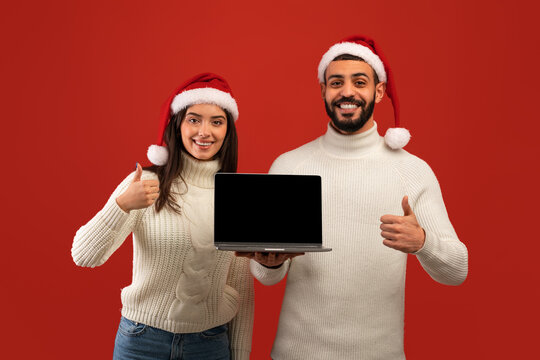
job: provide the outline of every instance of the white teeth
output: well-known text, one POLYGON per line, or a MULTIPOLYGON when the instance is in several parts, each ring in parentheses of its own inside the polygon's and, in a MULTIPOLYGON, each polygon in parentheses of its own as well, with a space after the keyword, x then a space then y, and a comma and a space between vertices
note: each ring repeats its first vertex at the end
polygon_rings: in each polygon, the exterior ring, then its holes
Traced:
POLYGON ((196 141, 195 142, 196 144, 202 146, 209 146, 213 143, 209 142, 211 143, 204 143, 196 141))
POLYGON ((340 104, 340 108, 343 109, 353 109, 358 107, 357 105, 353 104, 340 104))

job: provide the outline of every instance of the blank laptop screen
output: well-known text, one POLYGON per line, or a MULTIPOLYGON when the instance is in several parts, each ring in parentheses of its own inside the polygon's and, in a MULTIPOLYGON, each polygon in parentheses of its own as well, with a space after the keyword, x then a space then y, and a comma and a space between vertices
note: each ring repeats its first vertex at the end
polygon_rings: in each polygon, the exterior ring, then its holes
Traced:
POLYGON ((215 242, 222 243, 299 243, 322 243, 321 182, 320 176, 310 175, 249 174, 217 173, 215 177, 215 242))

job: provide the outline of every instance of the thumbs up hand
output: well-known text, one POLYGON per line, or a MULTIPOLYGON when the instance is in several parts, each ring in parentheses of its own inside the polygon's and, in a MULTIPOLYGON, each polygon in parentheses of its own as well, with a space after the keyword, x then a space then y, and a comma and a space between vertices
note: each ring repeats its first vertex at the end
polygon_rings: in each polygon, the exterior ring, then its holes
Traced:
POLYGON ((380 227, 384 245, 389 247, 406 253, 410 253, 418 251, 423 247, 425 239, 425 233, 421 226, 420 226, 412 209, 408 202, 408 197, 404 196, 402 200, 403 216, 389 215, 384 215, 379 219, 382 223, 380 227))
POLYGON ((141 180, 142 172, 142 168, 138 162, 137 167, 131 183, 125 191, 115 199, 118 205, 124 212, 129 212, 132 210, 145 208, 151 206, 159 196, 159 180, 141 180))

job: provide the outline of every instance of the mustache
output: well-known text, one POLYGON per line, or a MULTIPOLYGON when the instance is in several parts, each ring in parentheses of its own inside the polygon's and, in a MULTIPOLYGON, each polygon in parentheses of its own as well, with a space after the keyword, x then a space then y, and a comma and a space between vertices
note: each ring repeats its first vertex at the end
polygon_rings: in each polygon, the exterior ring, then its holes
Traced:
POLYGON ((342 103, 351 103, 363 108, 366 104, 366 102, 362 100, 358 100, 353 97, 343 97, 336 100, 332 101, 332 106, 338 106, 342 103))

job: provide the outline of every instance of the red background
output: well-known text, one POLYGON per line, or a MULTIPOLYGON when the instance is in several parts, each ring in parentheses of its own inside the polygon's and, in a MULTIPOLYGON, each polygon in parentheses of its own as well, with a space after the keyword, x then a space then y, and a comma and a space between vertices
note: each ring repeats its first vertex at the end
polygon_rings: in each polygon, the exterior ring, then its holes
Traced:
MULTIPOLYGON (((76 268, 69 252, 75 231, 101 208, 114 188, 139 162, 146 164, 145 148, 156 140, 160 107, 172 89, 188 77, 203 70, 219 73, 229 80, 239 104, 240 172, 266 172, 275 157, 322 134, 327 122, 315 72, 321 56, 332 43, 354 33, 365 33, 377 39, 394 71, 404 124, 414 136, 406 149, 426 160, 438 176, 452 222, 470 254, 469 277, 461 287, 448 287, 433 282, 412 255, 409 260, 406 296, 405 347, 408 359, 524 359, 538 353, 538 254, 540 249, 537 224, 538 116, 538 6, 532 1, 344 1, 202 2, 160 1, 32 1, 3 3, 0 13, 1 41, 3 194, 1 288, 3 358, 110 359, 120 314, 120 289, 131 282, 132 244, 128 240, 104 266, 94 269, 76 268)), ((268 288, 256 284, 256 312, 252 359, 268 359, 277 323, 284 284, 268 288)), ((391 107, 387 99, 374 113, 383 131, 391 124, 391 107)))

